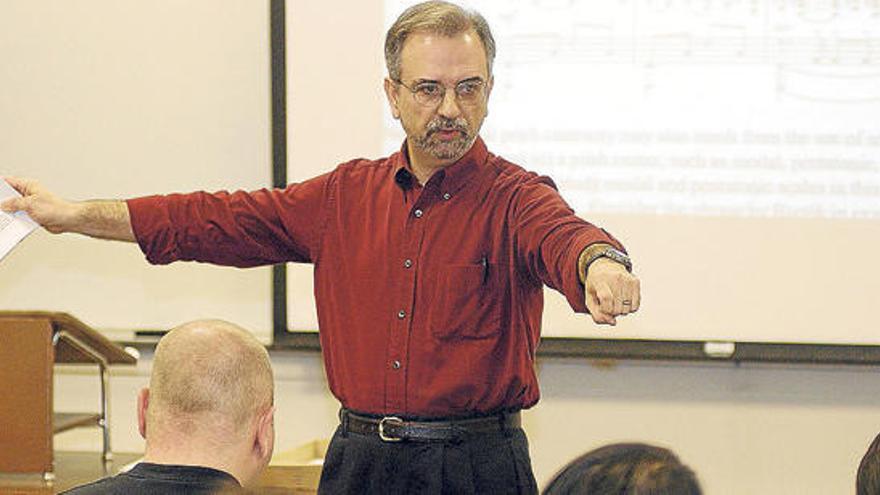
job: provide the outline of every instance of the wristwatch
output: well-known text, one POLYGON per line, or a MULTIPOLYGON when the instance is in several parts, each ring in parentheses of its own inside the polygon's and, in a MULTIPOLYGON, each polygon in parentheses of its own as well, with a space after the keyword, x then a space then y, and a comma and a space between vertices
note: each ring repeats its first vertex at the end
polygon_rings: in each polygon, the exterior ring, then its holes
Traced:
POLYGON ((623 252, 609 245, 598 245, 587 247, 581 255, 587 255, 579 261, 579 275, 584 282, 589 266, 598 259, 603 257, 608 258, 622 265, 630 272, 632 272, 632 263, 630 258, 623 252))

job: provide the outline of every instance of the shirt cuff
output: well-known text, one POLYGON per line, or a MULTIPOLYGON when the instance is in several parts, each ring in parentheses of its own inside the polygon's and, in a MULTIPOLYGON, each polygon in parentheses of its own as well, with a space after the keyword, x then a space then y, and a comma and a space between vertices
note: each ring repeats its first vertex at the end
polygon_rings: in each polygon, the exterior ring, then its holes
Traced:
POLYGON ((136 240, 142 252, 151 264, 168 264, 178 259, 178 255, 175 242, 168 242, 171 235, 170 222, 164 202, 164 197, 158 195, 127 199, 126 201, 129 211, 131 226, 136 240))

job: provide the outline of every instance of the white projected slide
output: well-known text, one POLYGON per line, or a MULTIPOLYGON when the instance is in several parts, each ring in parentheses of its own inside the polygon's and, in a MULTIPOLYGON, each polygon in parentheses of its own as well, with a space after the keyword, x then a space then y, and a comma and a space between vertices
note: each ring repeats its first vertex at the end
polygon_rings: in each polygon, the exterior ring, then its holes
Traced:
MULTIPOLYGON (((496 82, 484 135, 498 153, 554 178, 577 211, 775 217, 880 218, 880 22, 880 3, 875 1, 825 2, 736 0, 613 0, 579 1, 535 0, 514 2, 494 1, 470 2, 490 20, 497 41, 496 82)), ((388 152, 398 148, 401 137, 398 123, 386 117, 388 152)), ((390 1, 386 10, 389 25, 408 2, 390 1)))
MULTIPOLYGON (((810 343, 880 344, 872 310, 880 299, 880 181, 880 39, 880 3, 875 1, 713 0, 488 0, 470 2, 491 24, 498 46, 488 117, 481 132, 491 151, 527 168, 551 176, 579 215, 608 229, 626 244, 642 282, 643 302, 640 313, 620 320, 616 328, 598 327, 587 316, 574 314, 558 293, 547 290, 543 336, 810 343)), ((374 33, 356 32, 371 47, 349 42, 350 60, 374 60, 374 69, 347 71, 346 88, 365 86, 374 91, 357 97, 370 102, 361 108, 344 99, 345 122, 335 121, 337 135, 364 136, 382 122, 379 150, 362 145, 344 157, 385 155, 398 149, 404 136, 386 108, 380 87, 385 68, 380 57, 384 32, 410 2, 385 0, 382 27, 366 14, 349 26, 346 15, 306 20, 325 29, 369 25, 374 33), (375 113, 362 120, 359 111, 365 108, 375 113)), ((315 328, 308 275, 296 267, 290 280, 291 329, 315 328)), ((298 115, 294 100, 292 146, 309 146, 315 114, 298 115)), ((303 160, 291 159, 290 174, 299 178, 330 169, 344 158, 324 154, 323 169, 303 170, 303 160)), ((307 109, 309 84, 300 83, 291 89, 307 109)), ((327 106, 350 95, 346 89, 318 101, 327 106)))

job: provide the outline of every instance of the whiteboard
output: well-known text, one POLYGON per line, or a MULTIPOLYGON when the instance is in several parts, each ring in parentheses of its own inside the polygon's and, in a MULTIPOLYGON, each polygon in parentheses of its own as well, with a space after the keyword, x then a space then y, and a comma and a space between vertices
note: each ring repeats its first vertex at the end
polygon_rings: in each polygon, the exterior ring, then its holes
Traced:
MULTIPOLYGON (((29 0, 4 0, 0 5, 0 168, 1 175, 36 177, 59 194, 70 199, 119 198, 176 191, 260 188, 271 184, 269 25, 268 2, 247 0, 150 0, 92 0, 36 2, 29 0)), ((184 321, 205 317, 224 318, 245 326, 267 342, 271 337, 271 276, 269 268, 242 270, 187 263, 158 267, 148 265, 136 245, 92 240, 74 235, 53 236, 41 230, 30 237, 0 264, 0 309, 66 311, 100 330, 166 329, 184 321)))
MULTIPOLYGON (((505 2, 488 0, 469 2, 488 18, 498 45, 494 88, 482 133, 492 151, 528 168, 554 177, 564 196, 581 216, 608 229, 627 245, 643 284, 643 308, 612 329, 593 325, 588 317, 574 314, 558 294, 547 291, 543 336, 811 343, 880 344, 869 313, 880 298, 880 261, 873 253, 880 240, 880 45, 880 4, 874 2, 623 0, 505 2)), ((387 110, 380 90, 384 69, 380 48, 386 29, 409 2, 371 0, 355 8, 321 10, 316 2, 294 2, 288 13, 288 46, 290 142, 289 173, 292 180, 314 176, 349 158, 385 156, 399 148, 403 134, 387 110), (319 32, 346 31, 339 43, 306 44, 319 32), (337 73, 308 69, 346 59, 344 88, 337 73), (326 128, 315 124, 317 104, 327 111, 326 128)), ((288 283, 290 330, 316 329, 308 267, 292 267, 288 283)))
MULTIPOLYGON (((878 97, 878 3, 634 0, 580 2, 537 0, 530 2, 473 2, 489 18, 499 44, 495 88, 483 134, 493 152, 554 178, 576 211, 621 237, 633 255, 645 292, 642 311, 613 329, 595 327, 586 316, 574 316, 558 295, 548 292, 543 335, 560 336, 878 344, 868 314, 878 295, 880 267, 872 248, 878 241, 878 97), (553 74, 554 91, 548 93, 542 74, 553 74), (549 139, 533 142, 520 138, 533 135, 549 139)), ((0 76, 5 88, 0 94, 0 159, 3 174, 37 177, 56 192, 73 199, 126 197, 151 193, 264 187, 270 180, 268 4, 241 0, 35 2, 10 0, 0 3, 0 76)), ((163 267, 148 266, 135 246, 36 233, 0 265, 0 308, 68 311, 101 330, 161 329, 197 317, 220 317, 241 323, 268 341, 271 331, 270 269, 242 270, 181 263, 163 267)), ((383 32, 401 7, 396 3, 298 0, 288 2, 289 174, 292 181, 314 176, 349 158, 382 156, 399 147, 401 136, 388 115, 381 89, 383 32)), ((289 266, 289 329, 316 329, 309 266, 289 266)))

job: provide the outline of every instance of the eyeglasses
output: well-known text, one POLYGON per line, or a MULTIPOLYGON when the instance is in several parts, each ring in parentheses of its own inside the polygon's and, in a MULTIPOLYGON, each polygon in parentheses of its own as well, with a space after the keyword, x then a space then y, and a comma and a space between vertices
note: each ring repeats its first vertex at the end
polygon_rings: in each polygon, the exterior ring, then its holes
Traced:
MULTIPOLYGON (((439 105, 445 97, 447 89, 444 85, 437 82, 427 81, 419 82, 411 87, 399 80, 394 81, 410 91, 416 101, 423 106, 432 107, 439 105)), ((460 105, 472 106, 479 103, 482 95, 485 84, 482 79, 477 78, 461 81, 455 85, 454 90, 456 100, 460 105)))

